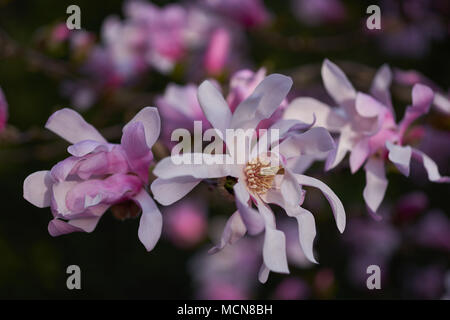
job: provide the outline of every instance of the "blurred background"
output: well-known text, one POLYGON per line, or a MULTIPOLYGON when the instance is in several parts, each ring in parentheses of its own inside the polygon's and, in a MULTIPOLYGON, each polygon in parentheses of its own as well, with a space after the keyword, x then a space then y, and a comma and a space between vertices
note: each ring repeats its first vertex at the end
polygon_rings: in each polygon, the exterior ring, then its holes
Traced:
MULTIPOLYGON (((50 209, 38 209, 23 199, 22 183, 30 173, 49 168, 67 156, 67 143, 44 128, 45 122, 53 112, 63 107, 75 108, 111 142, 120 142, 121 127, 142 107, 156 104, 163 116, 163 132, 173 125, 162 109, 171 107, 164 95, 168 85, 198 84, 205 78, 215 78, 226 94, 229 89, 230 78, 237 70, 246 69, 256 72, 263 66, 269 74, 275 72, 291 76, 295 82, 289 97, 312 96, 330 103, 320 77, 320 66, 326 57, 341 67, 358 90, 367 91, 377 68, 387 62, 395 72, 391 90, 397 117, 401 117, 410 101, 411 86, 418 82, 426 83, 443 97, 443 101, 421 120, 419 147, 437 162, 442 175, 450 175, 450 119, 449 114, 450 60, 450 3, 446 1, 380 1, 382 30, 368 30, 366 9, 373 1, 316 0, 264 1, 249 0, 211 1, 142 1, 135 7, 127 1, 34 1, 0 0, 0 85, 8 105, 5 125, 0 134, 0 191, 2 208, 0 215, 0 298, 195 299, 356 299, 441 299, 450 297, 450 213, 448 185, 429 183, 422 167, 413 167, 409 179, 392 170, 388 172, 389 185, 381 211, 384 220, 376 222, 367 213, 362 195, 365 179, 362 169, 352 176, 344 163, 326 175, 321 162, 310 168, 307 174, 323 180, 336 192, 346 207, 348 226, 343 235, 338 232, 329 206, 320 193, 313 190, 308 193, 306 204, 315 214, 318 234, 314 245, 319 265, 308 264, 299 246, 288 247, 291 275, 273 274, 264 286, 258 282, 257 275, 261 260, 261 238, 248 236, 215 256, 207 256, 207 250, 217 242, 225 221, 235 210, 233 201, 216 188, 202 184, 182 202, 162 210, 164 217, 163 237, 154 250, 148 254, 137 238, 138 219, 118 220, 108 211, 93 233, 75 233, 55 238, 48 235, 47 226, 51 216, 50 209), (72 264, 80 266, 82 274, 82 290, 67 290, 65 269, 72 264), (382 275, 381 290, 368 290, 366 268, 373 264, 380 266, 382 275), (77 4, 81 10, 81 30, 67 30, 67 6, 77 4), (148 31, 139 30, 141 19, 153 17, 148 31), (142 48, 143 40, 150 41, 149 48, 142 48)), ((297 228, 294 220, 280 217, 280 226, 290 238, 296 237, 297 228)), ((157 159, 167 154, 170 146, 164 135, 153 151, 157 159)))

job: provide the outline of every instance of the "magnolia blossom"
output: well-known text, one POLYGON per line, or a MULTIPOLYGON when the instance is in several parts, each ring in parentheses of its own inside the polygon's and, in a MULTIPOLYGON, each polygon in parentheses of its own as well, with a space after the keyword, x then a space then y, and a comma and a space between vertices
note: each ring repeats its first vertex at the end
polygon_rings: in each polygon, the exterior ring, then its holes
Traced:
POLYGON ((280 143, 267 132, 259 136, 258 141, 253 134, 248 144, 237 143, 237 137, 224 134, 231 129, 238 131, 255 129, 262 120, 270 118, 285 98, 291 87, 293 81, 288 77, 276 73, 265 78, 255 89, 251 95, 241 102, 233 114, 225 100, 215 86, 208 81, 204 81, 198 88, 198 99, 206 117, 226 145, 226 154, 204 152, 171 156, 161 160, 152 172, 158 177, 151 186, 155 199, 163 205, 168 205, 182 198, 204 179, 224 178, 234 183, 232 190, 238 210, 230 217, 225 227, 220 243, 210 251, 213 253, 219 251, 229 243, 233 243, 247 232, 252 236, 264 232, 263 261, 259 278, 262 283, 266 281, 270 271, 285 273, 289 272, 286 255, 286 242, 284 233, 277 229, 274 214, 268 204, 272 203, 284 208, 288 216, 296 218, 298 223, 300 244, 307 258, 314 262, 313 243, 316 232, 313 214, 301 207, 305 194, 302 186, 312 186, 320 189, 331 204, 339 231, 343 232, 345 225, 345 213, 342 203, 330 188, 317 179, 292 172, 288 162, 306 155, 312 155, 332 150, 335 146, 332 138, 324 128, 313 128, 301 134, 295 131, 309 129, 312 125, 292 120, 280 121, 271 126, 284 140, 280 143), (196 164, 195 159, 203 160, 201 164, 196 164), (186 159, 195 161, 182 163, 186 159), (238 161, 244 156, 244 163, 238 161))
POLYGON ((351 172, 355 173, 365 163, 364 169, 366 173, 366 186, 363 193, 364 199, 370 212, 375 218, 380 219, 376 212, 383 199, 388 183, 385 173, 385 163, 388 159, 397 167, 402 174, 408 177, 411 158, 415 159, 423 164, 427 172, 429 180, 435 182, 449 182, 450 178, 441 176, 434 161, 421 151, 407 145, 408 137, 407 128, 419 117, 428 112, 433 99, 433 91, 425 85, 417 84, 412 88, 412 105, 408 107, 402 120, 396 123, 389 90, 392 75, 388 66, 382 66, 375 76, 370 91, 371 95, 356 91, 340 68, 329 60, 325 60, 322 67, 322 76, 325 87, 339 107, 333 108, 312 98, 296 98, 287 109, 284 115, 284 119, 298 119, 306 122, 316 117, 316 127, 324 127, 333 132, 339 133, 337 148, 329 154, 326 165, 327 170, 333 168, 342 161, 347 152, 351 152, 349 160, 351 172))
POLYGON ((78 113, 70 109, 63 109, 56 112, 49 118, 46 127, 72 144, 67 151, 72 155, 55 165, 50 171, 38 171, 28 176, 23 183, 24 198, 39 208, 50 207, 53 217, 48 226, 49 233, 54 236, 75 232, 92 232, 102 216, 111 206, 120 205, 117 214, 122 218, 137 215, 132 209, 131 200, 142 209, 138 233, 139 238, 148 251, 152 250, 160 237, 162 224, 162 217, 156 205, 145 189, 149 176, 149 167, 153 159, 151 148, 159 136, 160 128, 160 120, 156 108, 146 106, 124 127, 120 145, 108 143, 94 127, 86 122, 78 113))
POLYGON ((4 130, 8 117, 8 105, 5 97, 1 88, 0 89, 0 132, 4 130))

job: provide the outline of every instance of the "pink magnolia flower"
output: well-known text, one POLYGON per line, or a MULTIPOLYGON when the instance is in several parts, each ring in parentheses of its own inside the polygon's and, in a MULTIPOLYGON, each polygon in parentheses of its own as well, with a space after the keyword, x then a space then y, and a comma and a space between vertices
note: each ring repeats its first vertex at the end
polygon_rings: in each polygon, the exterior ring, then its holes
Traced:
POLYGON ((385 173, 385 163, 388 159, 397 167, 402 174, 408 177, 411 158, 415 159, 423 164, 428 174, 429 180, 435 182, 450 182, 450 177, 441 177, 434 161, 422 152, 406 144, 408 136, 407 129, 420 116, 428 112, 433 99, 433 91, 425 85, 417 84, 412 88, 412 105, 408 107, 403 118, 398 124, 395 120, 395 115, 390 97, 389 88, 392 77, 389 67, 383 65, 374 78, 369 95, 355 90, 341 69, 329 60, 325 60, 322 67, 322 76, 325 87, 339 107, 333 108, 312 98, 298 98, 293 101, 284 114, 284 119, 295 119, 306 121, 316 118, 316 126, 324 127, 333 132, 339 133, 337 148, 329 154, 326 165, 327 170, 333 168, 342 161, 347 152, 351 152, 349 160, 351 172, 354 173, 365 163, 364 169, 366 173, 366 186, 363 193, 364 199, 370 212, 375 218, 380 219, 376 212, 384 197, 388 183, 385 173))
POLYGON ((8 117, 8 105, 5 97, 1 88, 0 89, 0 132, 4 130, 8 117))
POLYGON ((206 235, 207 228, 205 208, 201 204, 191 200, 186 200, 172 206, 164 211, 166 232, 165 232, 171 241, 180 247, 185 248, 191 247, 196 245, 203 240, 206 235))
MULTIPOLYGON (((39 208, 50 207, 53 217, 48 226, 49 232, 53 237, 73 232, 92 232, 103 214, 112 206, 133 201, 142 209, 138 233, 139 238, 148 251, 152 250, 160 237, 162 224, 162 217, 156 205, 145 189, 149 176, 149 167, 153 158, 151 147, 158 138, 160 129, 160 120, 156 108, 146 106, 124 127, 120 145, 108 143, 94 127, 86 122, 78 113, 70 109, 63 109, 55 112, 49 119, 45 127, 73 144, 67 148, 71 156, 55 165, 50 171, 38 171, 28 176, 23 183, 24 198, 39 208)), ((126 209, 120 217, 124 218, 134 214, 126 209)))
POLYGON ((330 134, 323 128, 313 128, 303 133, 289 133, 293 130, 309 129, 311 125, 292 120, 282 120, 272 125, 271 129, 277 130, 283 141, 277 146, 278 141, 269 141, 268 133, 261 136, 249 150, 242 150, 234 138, 226 137, 225 132, 229 129, 242 130, 255 129, 262 120, 270 118, 285 98, 291 87, 293 81, 288 77, 278 74, 272 74, 265 78, 255 89, 252 94, 239 104, 233 114, 230 107, 215 86, 208 81, 204 81, 198 88, 198 99, 206 117, 216 131, 220 133, 227 148, 225 154, 198 153, 177 155, 163 159, 158 163, 153 172, 158 177, 151 186, 155 199, 163 205, 168 205, 182 198, 204 179, 229 178, 236 182, 233 187, 237 210, 228 220, 220 242, 211 252, 216 252, 222 249, 229 243, 233 243, 247 232, 252 236, 264 232, 263 258, 264 262, 261 269, 259 278, 262 283, 266 281, 270 271, 285 273, 289 272, 286 255, 285 234, 276 228, 275 217, 268 204, 274 203, 284 208, 288 216, 296 218, 298 223, 300 244, 307 258, 315 263, 312 249, 316 231, 313 214, 301 207, 305 194, 301 186, 310 186, 318 188, 323 192, 330 203, 339 230, 343 232, 345 225, 345 213, 342 203, 331 189, 322 182, 314 178, 292 172, 289 165, 290 160, 295 160, 305 155, 311 155, 332 150, 335 146, 330 134), (179 159, 203 159, 202 164, 195 164, 193 160, 188 165, 179 159), (268 141, 269 147, 261 152, 261 145, 268 141), (247 159, 244 165, 236 159, 243 156, 247 159), (224 154, 234 161, 223 163, 224 154))

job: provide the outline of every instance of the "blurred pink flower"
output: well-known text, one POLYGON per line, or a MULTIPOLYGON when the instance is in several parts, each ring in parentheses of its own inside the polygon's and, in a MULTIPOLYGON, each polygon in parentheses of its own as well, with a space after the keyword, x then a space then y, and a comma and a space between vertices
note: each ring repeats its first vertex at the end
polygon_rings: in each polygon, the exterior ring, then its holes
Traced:
POLYGON ((202 241, 205 238, 207 229, 206 215, 205 208, 199 203, 192 200, 185 200, 178 204, 172 206, 165 210, 164 211, 166 229, 166 233, 171 241, 178 246, 184 248, 188 248, 196 245, 202 241))
POLYGON ((225 67, 229 58, 231 37, 229 31, 225 28, 219 28, 214 31, 210 39, 206 52, 204 60, 205 69, 209 75, 217 75, 221 74, 225 67))
POLYGON ((428 112, 434 96, 433 91, 425 85, 417 84, 412 88, 412 105, 407 108, 404 117, 400 122, 396 123, 394 110, 391 101, 389 89, 392 78, 392 74, 389 67, 385 65, 381 67, 375 76, 370 91, 371 95, 356 91, 341 69, 329 60, 325 60, 322 67, 322 77, 325 87, 339 107, 331 108, 327 105, 314 99, 305 97, 294 99, 284 114, 284 119, 295 119, 308 122, 315 118, 315 125, 324 127, 333 132, 339 133, 337 148, 329 153, 326 165, 327 170, 332 169, 342 161, 347 152, 351 152, 349 160, 351 172, 355 173, 366 161, 364 168, 366 172, 366 186, 362 194, 370 212, 377 220, 381 218, 376 212, 384 197, 388 183, 385 173, 385 162, 388 158, 404 176, 409 176, 411 158, 415 159, 423 165, 428 174, 429 180, 435 182, 449 182, 450 178, 441 176, 434 161, 421 151, 404 144, 408 138, 406 134, 409 127, 417 118, 428 112))
POLYGON ((215 299, 224 300, 235 299, 237 300, 250 299, 253 291, 257 284, 256 277, 251 276, 257 272, 260 263, 259 259, 261 244, 261 240, 258 236, 257 238, 245 238, 240 241, 238 245, 228 246, 218 253, 211 256, 205 251, 198 253, 190 262, 189 269, 194 281, 197 298, 204 299, 215 299))
MULTIPOLYGON (((270 271, 288 273, 285 237, 284 233, 276 228, 275 217, 268 203, 274 203, 284 208, 288 216, 296 218, 298 224, 300 245, 309 261, 316 262, 313 253, 313 242, 316 233, 314 217, 311 212, 301 207, 305 193, 301 186, 310 186, 320 189, 330 203, 339 231, 343 232, 345 225, 345 211, 341 202, 334 192, 321 181, 304 175, 292 173, 287 161, 299 159, 304 155, 311 155, 332 150, 335 146, 329 133, 323 128, 313 128, 303 133, 289 134, 294 130, 307 130, 312 126, 298 121, 281 120, 270 128, 278 130, 280 139, 285 139, 278 145, 278 141, 271 141, 277 144, 274 148, 272 143, 263 153, 257 141, 251 150, 235 150, 235 139, 227 140, 225 133, 227 129, 255 129, 262 120, 270 118, 285 98, 292 85, 292 80, 288 77, 278 74, 271 74, 259 83, 251 95, 241 102, 233 114, 224 98, 214 85, 208 81, 204 81, 198 88, 198 99, 207 119, 216 130, 221 133, 228 150, 227 154, 233 161, 222 164, 224 154, 210 154, 204 153, 196 154, 206 160, 201 164, 186 164, 175 161, 177 157, 193 158, 195 154, 176 155, 162 159, 157 165, 153 172, 158 178, 152 183, 151 187, 156 200, 164 205, 172 204, 182 198, 204 179, 232 177, 237 180, 233 188, 237 210, 229 219, 224 229, 221 241, 211 252, 217 252, 242 237, 247 231, 251 236, 264 232, 263 258, 264 262, 261 268, 259 280, 264 283, 267 279, 270 271), (243 156, 247 164, 241 164, 236 158, 243 156), (253 209, 253 203, 258 209, 253 209)), ((263 135, 258 141, 268 142, 267 136, 263 135)))
POLYGON ((426 194, 422 192, 418 191, 416 192, 412 192, 405 195, 400 198, 397 202, 395 206, 395 214, 394 218, 397 222, 401 222, 410 221, 415 218, 427 208, 428 204, 428 198, 426 194))
POLYGON ((417 243, 423 246, 431 248, 440 249, 450 253, 450 219, 441 211, 437 210, 433 210, 425 214, 420 220, 414 228, 413 236, 413 240, 417 243))
POLYGON ((203 0, 202 3, 206 4, 210 8, 214 10, 219 13, 224 15, 230 19, 235 21, 241 24, 245 27, 259 27, 264 25, 268 23, 270 18, 269 13, 262 0, 228 0, 224 1, 218 0, 203 0))
POLYGON ((70 35, 70 31, 67 27, 66 23, 64 22, 65 23, 60 23, 55 26, 51 31, 51 41, 54 43, 59 43, 64 41, 68 39, 70 35))
MULTIPOLYGON (((25 179, 23 188, 24 198, 37 207, 51 207, 53 217, 48 226, 49 233, 54 236, 75 232, 92 232, 105 211, 114 205, 134 201, 142 210, 138 234, 140 240, 148 251, 152 250, 160 237, 162 224, 162 217, 156 205, 145 189, 149 176, 149 167, 153 158, 151 147, 158 138, 160 129, 160 121, 157 109, 146 106, 123 129, 121 144, 109 144, 93 126, 89 124, 77 113, 69 108, 56 111, 49 119, 45 127, 73 144, 67 148, 71 156, 55 165, 50 171, 39 171, 30 175, 25 179)), ((133 213, 125 212, 124 218, 133 213)))
POLYGON ((1 88, 0 89, 0 131, 1 133, 4 129, 6 125, 8 117, 8 105, 5 97, 3 92, 1 88))
POLYGON ((342 22, 347 16, 347 11, 341 0, 317 0, 313 1, 303 0, 292 0, 294 14, 300 21, 308 25, 313 26, 319 26, 325 24, 342 22))
POLYGON ((281 282, 276 288, 274 293, 273 298, 277 300, 304 300, 309 296, 310 290, 308 286, 302 279, 294 277, 288 277, 281 282))

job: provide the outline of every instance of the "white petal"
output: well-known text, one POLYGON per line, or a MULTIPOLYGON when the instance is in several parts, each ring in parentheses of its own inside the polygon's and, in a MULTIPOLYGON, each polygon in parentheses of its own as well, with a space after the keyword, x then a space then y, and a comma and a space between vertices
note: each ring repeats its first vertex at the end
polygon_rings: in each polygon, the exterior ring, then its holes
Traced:
POLYGON ((383 160, 371 157, 367 162, 364 168, 366 172, 366 185, 363 192, 363 196, 366 203, 370 210, 375 214, 384 197, 387 188, 388 182, 386 178, 384 164, 383 160))
POLYGON ((219 244, 208 251, 209 254, 214 254, 221 250, 228 244, 233 244, 244 236, 247 230, 243 221, 238 211, 236 211, 228 220, 226 224, 219 244))
POLYGON ((410 169, 410 163, 412 152, 411 147, 407 146, 401 146, 394 144, 389 141, 386 142, 386 147, 389 151, 388 157, 390 161, 392 161, 402 174, 409 177, 410 169))
POLYGON ((138 232, 138 236, 140 240, 148 251, 150 251, 154 248, 160 237, 162 229, 162 216, 157 206, 153 200, 144 189, 133 198, 138 203, 142 210, 138 232))
POLYGON ((271 74, 264 79, 255 89, 253 93, 246 99, 239 104, 232 117, 231 124, 231 128, 241 128, 245 129, 252 128, 256 128, 260 121, 270 117, 280 105, 288 93, 292 85, 292 78, 279 74, 271 74))
POLYGON ((190 177, 178 177, 180 178, 164 179, 156 178, 151 185, 151 189, 155 199, 161 204, 166 206, 171 204, 181 199, 187 194, 196 186, 201 182, 201 179, 197 179, 190 177))
POLYGON ((304 175, 296 174, 296 177, 299 184, 303 186, 311 186, 317 188, 322 191, 322 192, 327 199, 332 209, 338 229, 341 233, 345 230, 346 220, 345 210, 342 203, 335 193, 323 182, 314 178, 304 175))
POLYGON ((201 107, 207 119, 211 124, 215 128, 222 132, 222 134, 225 134, 225 130, 229 127, 231 121, 232 115, 229 107, 222 95, 211 82, 206 80, 198 87, 198 99, 201 107))

